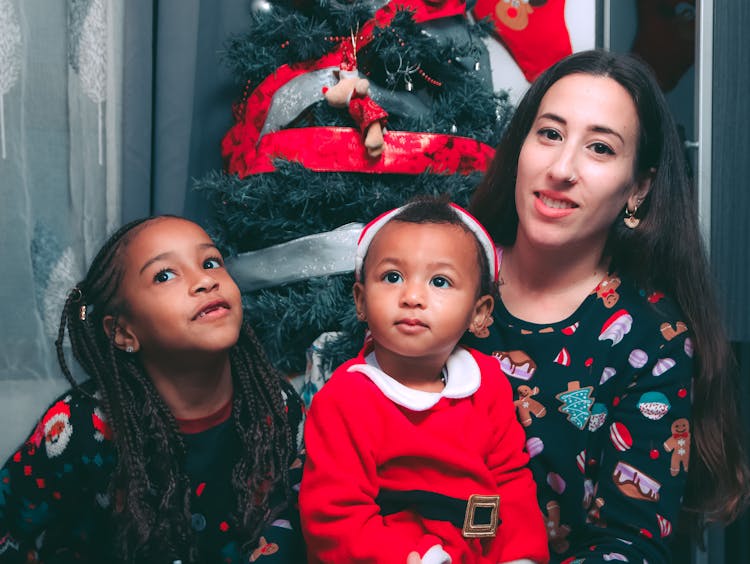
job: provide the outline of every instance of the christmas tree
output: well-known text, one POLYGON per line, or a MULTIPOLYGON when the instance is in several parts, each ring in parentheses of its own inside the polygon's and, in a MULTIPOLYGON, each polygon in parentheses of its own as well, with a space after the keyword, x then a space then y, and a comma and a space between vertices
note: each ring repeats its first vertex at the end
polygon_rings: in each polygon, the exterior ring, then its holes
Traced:
POLYGON ((210 196, 217 222, 209 229, 224 252, 230 257, 229 266, 243 291, 247 316, 277 368, 291 375, 306 371, 312 342, 327 333, 322 359, 327 368, 355 355, 363 342, 364 327, 357 322, 351 295, 354 248, 360 225, 422 193, 449 194, 452 200, 465 206, 491 156, 512 110, 506 94, 494 92, 487 50, 483 41, 488 26, 467 19, 464 1, 294 1, 273 3, 257 0, 252 4, 248 32, 229 40, 225 56, 232 73, 246 89, 234 109, 236 123, 222 142, 226 169, 209 174, 196 184, 210 196))

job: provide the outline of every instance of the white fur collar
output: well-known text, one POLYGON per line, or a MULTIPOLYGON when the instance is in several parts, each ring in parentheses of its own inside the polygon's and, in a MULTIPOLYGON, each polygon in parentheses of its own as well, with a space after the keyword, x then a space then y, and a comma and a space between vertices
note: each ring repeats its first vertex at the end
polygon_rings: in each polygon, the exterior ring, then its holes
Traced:
POLYGON ((470 396, 477 391, 481 382, 481 375, 478 365, 470 353, 462 347, 457 347, 449 357, 443 370, 446 380, 445 388, 440 392, 427 392, 410 388, 405 386, 382 371, 377 362, 374 352, 370 352, 365 358, 366 364, 358 364, 348 367, 347 372, 360 372, 366 375, 381 391, 384 395, 397 404, 414 411, 424 411, 433 407, 442 397, 453 398, 462 398, 470 396))

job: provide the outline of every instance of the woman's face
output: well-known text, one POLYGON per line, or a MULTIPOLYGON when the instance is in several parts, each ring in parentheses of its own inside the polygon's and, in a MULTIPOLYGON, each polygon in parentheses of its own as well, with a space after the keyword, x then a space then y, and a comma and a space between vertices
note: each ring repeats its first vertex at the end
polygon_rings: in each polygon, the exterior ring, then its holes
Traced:
POLYGON ((638 179, 635 175, 639 130, 639 120, 633 100, 627 91, 612 78, 573 73, 557 81, 544 95, 531 128, 521 148, 518 165, 515 198, 519 218, 518 241, 528 241, 532 246, 548 249, 563 248, 567 251, 601 253, 612 223, 620 220, 626 203, 631 207, 644 198, 650 185, 650 178, 638 179))

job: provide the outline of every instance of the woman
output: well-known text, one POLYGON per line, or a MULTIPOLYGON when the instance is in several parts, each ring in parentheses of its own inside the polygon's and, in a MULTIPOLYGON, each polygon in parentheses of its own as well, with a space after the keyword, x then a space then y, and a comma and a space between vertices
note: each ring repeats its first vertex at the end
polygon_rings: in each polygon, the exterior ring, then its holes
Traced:
POLYGON ((497 356, 517 393, 517 414, 525 430, 540 504, 547 517, 553 561, 669 561, 670 544, 678 518, 695 533, 708 521, 731 522, 746 503, 748 475, 735 398, 733 358, 717 313, 698 224, 695 197, 673 119, 651 71, 634 57, 589 50, 564 59, 540 76, 523 97, 487 175, 475 193, 471 208, 498 244, 501 257, 501 295, 489 337, 470 340, 470 345, 497 356))

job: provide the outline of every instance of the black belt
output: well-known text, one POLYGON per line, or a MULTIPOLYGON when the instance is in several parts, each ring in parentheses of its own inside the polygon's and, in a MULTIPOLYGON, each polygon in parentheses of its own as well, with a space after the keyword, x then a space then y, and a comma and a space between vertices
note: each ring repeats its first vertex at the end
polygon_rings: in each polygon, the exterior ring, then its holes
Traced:
POLYGON ((451 497, 431 492, 418 490, 404 491, 381 490, 375 501, 380 506, 382 515, 386 516, 406 510, 412 510, 426 519, 446 521, 461 529, 463 536, 467 538, 486 537, 495 537, 497 528, 501 522, 499 518, 499 496, 473 494, 466 500, 451 497))

